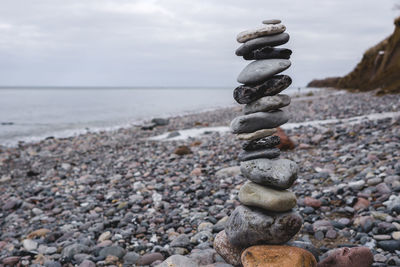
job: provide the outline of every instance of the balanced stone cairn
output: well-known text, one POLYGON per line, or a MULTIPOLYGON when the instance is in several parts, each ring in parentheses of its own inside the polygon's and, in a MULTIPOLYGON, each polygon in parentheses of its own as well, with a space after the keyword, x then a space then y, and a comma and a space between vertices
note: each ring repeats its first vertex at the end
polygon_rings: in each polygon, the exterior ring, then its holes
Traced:
POLYGON ((292 209, 296 206, 297 202, 295 194, 288 190, 293 184, 297 177, 298 167, 296 163, 287 159, 278 159, 281 151, 276 147, 280 142, 280 138, 274 135, 276 128, 288 121, 289 117, 287 113, 280 109, 290 104, 290 96, 279 93, 291 85, 292 79, 286 75, 277 75, 291 66, 289 59, 292 51, 288 49, 275 47, 289 42, 289 35, 284 32, 287 28, 278 20, 265 20, 263 25, 255 29, 242 32, 238 34, 237 41, 242 44, 236 51, 236 55, 241 56, 246 60, 254 60, 244 68, 237 78, 238 82, 243 84, 234 90, 234 99, 240 104, 245 104, 243 111, 244 115, 235 118, 231 123, 232 132, 236 134, 239 140, 244 140, 243 149, 238 158, 241 162, 240 169, 243 176, 249 180, 241 188, 239 194, 240 205, 234 210, 226 223, 225 229, 216 236, 214 243, 214 248, 227 262, 235 266, 277 266, 281 267, 290 266, 316 266, 316 261, 313 255, 306 250, 296 247, 285 245, 300 229, 302 225, 302 217, 292 209))

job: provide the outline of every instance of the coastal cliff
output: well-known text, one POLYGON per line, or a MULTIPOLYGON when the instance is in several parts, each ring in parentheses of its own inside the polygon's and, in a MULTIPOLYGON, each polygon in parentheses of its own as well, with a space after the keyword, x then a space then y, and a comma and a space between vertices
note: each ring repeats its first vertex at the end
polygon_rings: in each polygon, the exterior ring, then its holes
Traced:
POLYGON ((400 17, 394 20, 395 28, 393 34, 365 52, 362 59, 352 72, 343 77, 332 77, 324 79, 311 81, 307 86, 310 87, 331 87, 354 90, 367 91, 378 89, 380 93, 400 93, 400 17))

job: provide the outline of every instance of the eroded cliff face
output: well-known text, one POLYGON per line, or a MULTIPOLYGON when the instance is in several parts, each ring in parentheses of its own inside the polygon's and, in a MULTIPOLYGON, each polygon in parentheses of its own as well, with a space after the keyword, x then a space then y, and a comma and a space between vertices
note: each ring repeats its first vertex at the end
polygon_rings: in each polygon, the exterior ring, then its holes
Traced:
POLYGON ((307 87, 332 87, 364 91, 379 89, 379 93, 386 93, 391 92, 400 93, 400 16, 394 21, 395 29, 392 35, 373 47, 369 49, 365 52, 361 61, 352 72, 343 77, 335 77, 318 80, 314 80, 309 83, 307 87))

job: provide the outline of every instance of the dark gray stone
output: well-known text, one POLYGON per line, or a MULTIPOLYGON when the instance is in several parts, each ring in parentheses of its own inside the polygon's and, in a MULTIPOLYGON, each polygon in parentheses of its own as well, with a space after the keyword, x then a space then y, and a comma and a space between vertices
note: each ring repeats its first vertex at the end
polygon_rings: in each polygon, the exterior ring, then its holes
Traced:
POLYGON ((125 250, 121 247, 117 246, 109 246, 111 247, 106 247, 101 250, 100 249, 99 256, 106 258, 109 255, 115 256, 121 259, 123 258, 125 254, 125 250))
POLYGON ((244 206, 238 206, 229 217, 225 231, 230 242, 234 245, 240 247, 247 247, 260 244, 283 244, 290 240, 300 229, 302 224, 302 218, 297 213, 293 212, 277 213, 269 212, 256 208, 252 208, 244 206))
POLYGON ((266 46, 272 46, 270 47, 278 46, 284 44, 288 42, 290 37, 289 34, 285 33, 280 33, 282 34, 279 34, 268 36, 257 38, 246 42, 239 47, 234 53, 238 56, 242 56, 246 54, 247 54, 253 50, 266 46))
POLYGON ((290 246, 298 247, 306 250, 313 254, 317 261, 319 260, 319 256, 321 255, 321 251, 311 243, 299 241, 290 241, 292 242, 288 242, 287 245, 290 246))
POLYGON ((259 84, 264 82, 273 76, 289 68, 291 64, 290 60, 284 59, 265 59, 261 60, 254 61, 247 65, 238 76, 237 81, 244 84, 249 85, 259 84))
POLYGON ((242 85, 235 88, 233 95, 234 99, 240 104, 248 104, 261 98, 267 96, 272 96, 278 94, 288 87, 289 87, 292 82, 292 80, 289 76, 285 75, 277 75, 258 85, 250 86, 242 85))
POLYGON ((247 151, 257 150, 262 149, 272 148, 280 144, 280 139, 278 136, 274 135, 272 136, 270 136, 259 139, 258 140, 248 141, 244 143, 243 142, 242 148, 247 151))
POLYGON ((285 123, 289 120, 287 113, 280 110, 269 112, 259 112, 246 115, 239 116, 233 119, 230 126, 233 133, 237 134, 244 133, 251 133, 263 129, 271 129, 279 126, 285 123))
POLYGON ((156 125, 154 126, 164 126, 169 124, 169 119, 161 118, 154 118, 150 121, 154 124, 156 125))
POLYGON ((171 242, 170 246, 173 247, 181 247, 185 248, 189 246, 190 245, 190 241, 187 235, 186 234, 182 234, 178 236, 171 242))
POLYGON ((238 158, 239 161, 244 161, 261 158, 266 158, 271 159, 276 158, 280 156, 280 150, 277 148, 274 148, 270 149, 266 149, 251 151, 241 151, 243 152, 239 153, 238 158))
POLYGON ((263 97, 255 101, 245 105, 243 109, 244 114, 249 114, 257 112, 265 112, 275 110, 289 105, 291 101, 291 98, 287 95, 282 95, 269 96, 263 97))
POLYGON ((123 264, 129 266, 135 265, 138 260, 140 257, 140 255, 138 253, 134 252, 128 252, 123 258, 123 264))
POLYGON ((286 159, 256 159, 252 160, 246 161, 241 162, 241 171, 243 176, 252 181, 259 184, 263 185, 270 186, 281 189, 286 189, 292 186, 292 185, 297 178, 298 167, 296 163, 290 160, 286 159))
POLYGON ((396 250, 400 250, 400 240, 386 240, 384 241, 380 241, 377 243, 378 247, 384 249, 382 250, 393 252, 396 250))
POLYGON ((275 48, 268 46, 251 51, 242 57, 246 60, 252 60, 271 59, 289 59, 292 53, 293 52, 289 49, 285 48, 275 48))
POLYGON ((271 19, 267 20, 263 20, 262 23, 265 24, 280 24, 281 22, 281 20, 277 19, 271 19))
POLYGON ((62 257, 64 258, 68 258, 72 259, 72 257, 76 254, 85 253, 89 252, 89 247, 81 244, 73 244, 66 247, 62 250, 62 257))

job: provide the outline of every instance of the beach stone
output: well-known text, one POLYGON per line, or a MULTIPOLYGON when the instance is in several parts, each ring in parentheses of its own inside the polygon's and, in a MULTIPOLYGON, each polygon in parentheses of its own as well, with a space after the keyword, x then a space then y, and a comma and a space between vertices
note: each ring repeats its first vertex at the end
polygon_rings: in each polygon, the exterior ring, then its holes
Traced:
POLYGON ((261 245, 259 246, 253 246, 246 249, 242 254, 241 259, 244 267, 257 267, 261 266, 276 267, 314 267, 317 265, 317 261, 311 253, 306 250, 297 247, 283 246, 277 246, 261 245))
POLYGON ((21 257, 17 256, 9 256, 11 257, 6 257, 2 259, 2 263, 5 265, 12 266, 16 265, 19 261, 21 257))
POLYGON ((269 136, 257 140, 249 141, 243 143, 242 148, 247 151, 257 150, 261 149, 272 148, 280 144, 280 138, 277 136, 269 136))
POLYGON ((158 265, 155 266, 160 267, 184 267, 182 266, 189 267, 197 267, 199 266, 196 262, 189 258, 185 256, 179 255, 173 255, 169 257, 165 260, 165 261, 158 265))
POLYGON ((79 267, 96 267, 96 264, 93 262, 89 260, 84 260, 80 263, 79 267))
POLYGON ((271 159, 279 157, 280 153, 280 150, 276 148, 272 148, 270 149, 266 149, 251 151, 243 151, 239 153, 238 158, 239 161, 246 161, 254 159, 262 158, 266 158, 271 159))
POLYGON ((240 174, 240 166, 231 166, 233 167, 229 167, 218 170, 215 174, 216 178, 221 179, 232 177, 234 177, 240 174))
POLYGON ((238 247, 247 247, 260 244, 282 244, 288 241, 300 230, 302 223, 302 218, 297 213, 293 212, 278 213, 270 212, 256 208, 251 208, 240 204, 232 213, 228 220, 225 231, 231 244, 238 247))
POLYGON ((256 159, 253 160, 241 162, 241 171, 243 176, 252 181, 256 183, 281 189, 287 189, 293 184, 297 177, 298 167, 296 163, 290 160, 286 159, 278 159, 274 160, 266 159, 256 159))
POLYGON ((258 112, 265 112, 282 108, 289 105, 291 101, 291 98, 287 95, 286 95, 280 94, 282 95, 269 96, 263 97, 255 101, 245 105, 243 109, 244 114, 248 114, 258 112))
POLYGON ((150 265, 154 262, 159 260, 162 261, 164 260, 164 256, 160 253, 159 252, 156 252, 152 253, 148 253, 140 257, 136 263, 137 266, 143 266, 150 265))
POLYGON ((43 228, 33 231, 26 236, 28 237, 26 238, 31 239, 39 237, 43 237, 47 235, 47 234, 51 232, 50 230, 45 228, 43 228))
POLYGON ((185 248, 189 246, 190 245, 190 241, 189 237, 185 234, 182 234, 178 236, 171 242, 170 246, 173 247, 181 247, 185 248))
POLYGON ((37 249, 38 247, 38 243, 30 239, 24 239, 22 243, 25 250, 29 251, 33 251, 37 249))
POLYGON ((267 25, 259 26, 259 27, 252 29, 240 32, 237 36, 237 41, 240 43, 244 43, 247 41, 254 39, 258 37, 272 35, 284 32, 286 29, 285 25, 279 24, 269 24, 267 25))
POLYGON ((252 60, 271 59, 289 59, 292 53, 293 52, 289 49, 285 48, 276 48, 268 46, 264 46, 266 47, 259 48, 252 51, 244 55, 243 58, 246 60, 252 60))
POLYGON ((319 258, 321 251, 310 242, 296 241, 291 241, 286 244, 286 245, 294 247, 298 247, 306 250, 313 254, 313 255, 318 262, 319 258))
POLYGON ((187 146, 183 145, 182 146, 178 146, 174 151, 174 154, 181 155, 179 156, 190 154, 192 153, 191 149, 187 146))
POLYGON ((289 68, 291 64, 290 60, 284 59, 264 59, 260 60, 254 61, 247 65, 238 76, 237 81, 240 83, 248 85, 253 85, 265 82, 267 80, 273 76, 289 68))
POLYGON ((225 229, 217 234, 214 240, 213 246, 217 253, 228 263, 234 266, 239 266, 241 263, 241 254, 243 250, 243 248, 237 247, 231 244, 226 234, 225 229))
POLYGON ((256 85, 242 85, 235 88, 233 94, 234 99, 240 104, 248 104, 257 100, 265 96, 273 96, 278 94, 285 89, 289 87, 292 82, 291 76, 283 75, 276 75, 267 80, 260 84, 256 85))
POLYGON ((284 44, 288 42, 290 38, 289 34, 285 33, 282 33, 278 34, 267 36, 256 38, 248 41, 242 44, 234 53, 238 56, 242 56, 252 51, 253 50, 263 47, 268 46, 272 47, 277 46, 284 44))
POLYGON ((128 254, 127 252, 123 258, 123 261, 124 265, 128 265, 130 266, 136 264, 136 263, 140 257, 140 255, 138 253, 134 252, 128 252, 128 254))
POLYGON ((274 128, 286 123, 290 119, 287 113, 280 110, 269 112, 259 112, 246 115, 239 116, 233 119, 230 125, 232 132, 236 134, 245 133, 251 133, 263 129, 269 129, 274 128))
POLYGON ((345 247, 345 248, 336 249, 330 253, 328 255, 325 259, 318 263, 317 267, 339 267, 337 266, 346 267, 369 267, 373 264, 374 259, 373 255, 370 249, 365 247, 357 247, 349 248, 345 247))
POLYGON ((68 258, 72 259, 74 255, 78 254, 85 253, 89 252, 89 247, 85 245, 81 244, 73 244, 66 247, 62 250, 62 257, 64 258, 68 258))
POLYGON ((247 182, 240 188, 239 195, 239 199, 242 204, 248 206, 253 206, 258 207, 265 210, 279 212, 289 211, 296 206, 296 197, 294 193, 287 190, 276 190, 268 187, 262 186, 252 182, 247 182))
POLYGON ((277 19, 271 19, 267 20, 263 20, 262 23, 265 24, 280 24, 281 22, 281 20, 277 19))
POLYGON ((272 128, 274 129, 263 129, 256 131, 252 133, 247 133, 239 134, 237 135, 237 139, 241 140, 245 140, 250 141, 259 139, 270 136, 276 133, 276 128, 272 128))
POLYGON ((99 255, 102 257, 106 257, 110 255, 113 256, 117 257, 120 259, 122 259, 123 258, 125 254, 125 251, 122 247, 118 246, 114 246, 116 245, 112 246, 106 247, 100 250, 99 255))
POLYGON ((386 240, 382 241, 379 241, 377 244, 379 248, 381 248, 386 251, 394 252, 396 250, 400 250, 400 240, 386 240))

